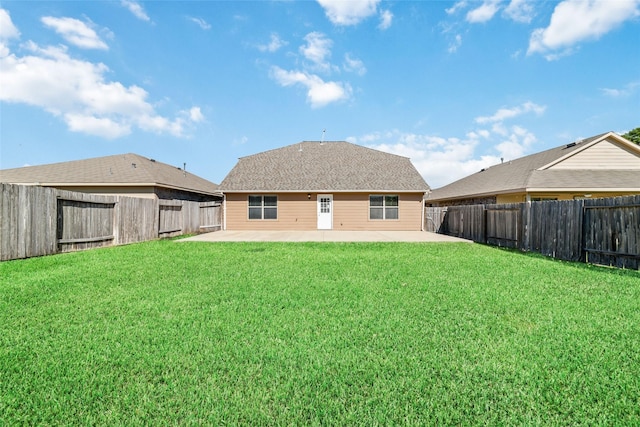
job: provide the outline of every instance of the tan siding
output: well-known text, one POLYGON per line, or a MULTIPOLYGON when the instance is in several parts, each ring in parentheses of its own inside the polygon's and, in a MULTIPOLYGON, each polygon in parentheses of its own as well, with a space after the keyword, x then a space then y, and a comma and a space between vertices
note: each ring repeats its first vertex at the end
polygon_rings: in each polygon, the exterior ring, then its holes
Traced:
POLYGON ((524 193, 520 193, 518 194, 507 194, 497 195, 496 199, 496 203, 499 204, 514 203, 518 203, 526 201, 526 197, 524 193))
MULTIPOLYGON (((591 192, 587 193, 583 192, 534 192, 530 193, 531 200, 536 198, 545 199, 570 200, 578 198, 598 198, 613 197, 633 195, 637 193, 631 192, 591 192)), ((524 193, 517 194, 513 194, 497 195, 497 204, 516 203, 526 201, 526 197, 524 193)))
MULTIPOLYGON (((248 220, 248 194, 236 193, 226 193, 226 220, 227 230, 317 230, 317 193, 312 193, 309 200, 307 193, 278 193, 278 220, 248 220)), ((333 229, 341 230, 421 230, 421 223, 422 193, 399 194, 399 220, 391 221, 371 221, 368 216, 369 204, 369 193, 333 193, 333 229)))
POLYGON ((551 167, 550 169, 625 169, 640 170, 640 155, 608 140, 604 140, 551 167))

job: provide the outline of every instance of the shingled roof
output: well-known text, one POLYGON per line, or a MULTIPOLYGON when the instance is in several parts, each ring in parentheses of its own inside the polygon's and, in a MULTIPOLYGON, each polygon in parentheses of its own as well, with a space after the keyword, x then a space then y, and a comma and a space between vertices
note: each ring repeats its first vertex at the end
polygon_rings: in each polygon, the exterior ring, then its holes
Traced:
POLYGON ((640 171, 619 169, 611 170, 550 169, 549 167, 603 140, 611 137, 634 150, 640 152, 640 148, 629 142, 613 132, 608 132, 538 153, 520 158, 490 167, 440 188, 434 190, 429 194, 428 201, 434 201, 478 197, 515 192, 534 191, 560 189, 565 190, 574 189, 634 191, 640 189, 640 171))
POLYGON ((225 192, 356 192, 365 191, 406 192, 426 192, 430 188, 408 158, 391 154, 345 142, 323 142, 305 141, 299 143, 241 158, 219 186, 225 192))
POLYGON ((219 195, 218 185, 179 168, 134 154, 124 154, 42 165, 0 170, 0 182, 31 185, 60 186, 153 186, 180 190, 212 195, 219 195))

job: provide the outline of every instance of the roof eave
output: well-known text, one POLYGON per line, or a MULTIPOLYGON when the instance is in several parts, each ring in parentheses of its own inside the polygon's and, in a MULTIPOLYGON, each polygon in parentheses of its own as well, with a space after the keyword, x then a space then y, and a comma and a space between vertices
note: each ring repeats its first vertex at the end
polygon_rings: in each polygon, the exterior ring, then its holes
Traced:
POLYGON ((15 183, 22 185, 37 185, 47 187, 130 187, 155 187, 166 188, 176 190, 187 191, 193 193, 205 194, 209 195, 222 196, 222 192, 218 190, 213 192, 204 190, 194 189, 166 184, 150 182, 132 183, 106 183, 102 182, 94 183, 80 182, 82 183, 68 182, 33 182, 29 183, 15 183))
POLYGON ((288 190, 258 189, 253 189, 249 190, 221 189, 222 193, 247 193, 245 194, 254 193, 328 193, 326 194, 335 193, 371 193, 375 192, 394 193, 425 193, 429 191, 429 189, 396 190, 392 189, 352 189, 346 190, 324 189, 310 189, 288 190))
POLYGON ((428 201, 444 201, 453 200, 474 198, 487 197, 497 195, 525 192, 528 190, 525 188, 517 188, 515 189, 511 189, 495 191, 490 191, 477 193, 473 193, 458 195, 449 196, 437 198, 429 198, 428 201))

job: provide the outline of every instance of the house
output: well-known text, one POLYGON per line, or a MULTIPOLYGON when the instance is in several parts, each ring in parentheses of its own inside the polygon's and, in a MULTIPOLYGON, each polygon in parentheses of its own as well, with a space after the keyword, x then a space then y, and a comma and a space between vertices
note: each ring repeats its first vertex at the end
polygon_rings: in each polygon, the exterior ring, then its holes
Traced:
POLYGON ((221 183, 219 188, 225 193, 225 214, 226 230, 240 230, 421 230, 423 222, 423 199, 429 187, 408 158, 383 152, 346 142, 321 142, 306 141, 241 158, 221 183))
POLYGON ((427 204, 433 206, 492 203, 499 204, 541 200, 565 200, 569 199, 609 197, 640 194, 640 147, 613 132, 609 132, 490 167, 440 188, 434 190, 427 196, 427 204))
POLYGON ((188 200, 200 202, 222 200, 222 195, 217 185, 182 169, 135 154, 129 153, 67 162, 0 170, 0 182, 27 185, 37 185, 71 191, 105 195, 120 195, 167 200, 188 200))

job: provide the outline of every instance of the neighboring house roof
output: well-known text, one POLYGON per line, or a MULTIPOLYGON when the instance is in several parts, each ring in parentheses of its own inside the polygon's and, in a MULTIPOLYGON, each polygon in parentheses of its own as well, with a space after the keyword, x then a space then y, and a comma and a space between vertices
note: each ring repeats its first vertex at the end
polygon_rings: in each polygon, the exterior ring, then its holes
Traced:
POLYGON ((490 167, 435 190, 429 196, 429 201, 467 198, 519 192, 554 190, 570 191, 575 190, 595 191, 599 190, 634 191, 640 190, 640 147, 612 132, 609 132, 490 167), (607 160, 594 155, 597 144, 602 144, 608 151, 602 151, 602 157, 615 152, 616 158, 607 160), (591 165, 583 160, 589 149, 595 151, 591 155, 591 165), (612 163, 618 165, 612 168, 612 163))
POLYGON ((391 154, 345 142, 317 142, 305 141, 299 143, 241 158, 219 186, 223 192, 346 192, 356 191, 415 192, 426 192, 430 188, 408 158, 391 154))
POLYGON ((176 167, 149 159, 136 154, 124 154, 42 165, 0 170, 0 182, 19 184, 51 186, 86 186, 109 187, 153 186, 213 195, 220 195, 218 185, 176 167))

